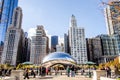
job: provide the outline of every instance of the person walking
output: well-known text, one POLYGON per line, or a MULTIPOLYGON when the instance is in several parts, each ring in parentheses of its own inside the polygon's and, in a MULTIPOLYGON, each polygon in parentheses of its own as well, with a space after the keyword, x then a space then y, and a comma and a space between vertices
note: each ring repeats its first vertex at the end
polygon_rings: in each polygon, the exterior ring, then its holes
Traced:
POLYGON ((106 66, 108 67, 106 67, 107 77, 111 77, 111 71, 110 67, 106 66))
POLYGON ((75 77, 75 68, 73 64, 71 67, 71 77, 75 77))
POLYGON ((34 79, 36 76, 35 72, 32 68, 31 72, 31 76, 32 74, 34 79))
POLYGON ((66 70, 67 74, 68 78, 70 75, 70 67, 68 65, 66 70))
POLYGON ((120 72, 117 66, 115 64, 114 68, 115 76, 113 77, 117 78, 120 74, 120 72))
POLYGON ((27 79, 25 78, 29 79, 29 69, 27 68, 24 73, 25 75, 24 74, 24 79, 27 79))
POLYGON ((82 68, 81 73, 81 75, 84 75, 85 70, 83 69, 85 68, 82 68))
POLYGON ((46 75, 48 75, 48 71, 49 72, 47 67, 46 70, 46 75))

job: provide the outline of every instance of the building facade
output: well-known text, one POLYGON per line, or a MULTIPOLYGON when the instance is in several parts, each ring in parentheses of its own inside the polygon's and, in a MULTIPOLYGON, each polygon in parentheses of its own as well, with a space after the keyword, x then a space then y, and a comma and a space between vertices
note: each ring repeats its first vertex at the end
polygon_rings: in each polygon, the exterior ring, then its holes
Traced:
POLYGON ((9 27, 12 22, 12 18, 14 9, 18 6, 18 0, 0 0, 0 11, 1 9, 0 14, 0 42, 4 42, 5 34, 7 31, 8 26, 9 27))
POLYGON ((64 34, 64 52, 69 53, 70 53, 69 48, 69 38, 67 34, 64 34))
POLYGON ((111 1, 105 10, 105 16, 107 28, 108 29, 108 33, 109 35, 116 34, 120 34, 120 15, 119 17, 120 13, 120 1, 118 0, 114 1, 111 1))
POLYGON ((96 63, 97 64, 101 63, 102 49, 101 38, 88 38, 86 39, 87 47, 88 61, 92 61, 96 63))
POLYGON ((5 46, 1 45, 0 46, 0 63, 1 61, 2 54, 3 52, 3 47, 5 46))
POLYGON ((58 45, 58 36, 51 36, 51 52, 56 52, 56 45, 58 45))
POLYGON ((23 61, 21 62, 25 62, 30 61, 30 53, 31 41, 29 37, 28 39, 28 33, 26 32, 24 33, 25 35, 23 48, 23 53, 24 53, 23 57, 23 61))
POLYGON ((14 11, 13 18, 12 19, 12 23, 10 27, 8 28, 5 39, 4 49, 3 50, 1 63, 4 64, 6 63, 12 65, 16 66, 17 64, 21 63, 22 55, 21 57, 22 53, 23 41, 22 42, 24 35, 22 28, 21 30, 22 16, 22 9, 19 7, 17 7, 14 11))
POLYGON ((70 24, 69 33, 69 43, 71 56, 76 59, 77 64, 83 64, 88 61, 87 56, 86 42, 84 28, 78 27, 77 28, 77 23, 74 15, 72 15, 70 24))
POLYGON ((27 50, 26 61, 30 61, 30 56, 31 44, 31 39, 29 38, 27 38, 27 49, 26 47, 27 50))
POLYGON ((31 45, 31 49, 30 58, 30 62, 31 62, 36 65, 38 65, 42 63, 43 58, 47 55, 49 50, 48 37, 47 37, 43 26, 41 25, 39 26, 37 26, 36 32, 36 36, 32 36, 31 45))
POLYGON ((111 60, 115 60, 113 59, 120 54, 120 35, 116 34, 112 35, 101 35, 97 36, 100 37, 102 42, 102 50, 103 54, 102 52, 102 58, 101 56, 102 60, 101 58, 102 61, 100 62, 107 62, 111 60))

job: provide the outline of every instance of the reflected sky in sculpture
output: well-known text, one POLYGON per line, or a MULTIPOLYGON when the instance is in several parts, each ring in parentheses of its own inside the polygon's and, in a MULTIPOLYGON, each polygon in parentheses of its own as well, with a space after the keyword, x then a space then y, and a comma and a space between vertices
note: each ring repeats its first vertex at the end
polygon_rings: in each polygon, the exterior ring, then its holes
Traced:
POLYGON ((42 64, 45 66, 50 66, 58 63, 65 64, 75 64, 76 63, 75 59, 71 57, 68 53, 60 52, 53 52, 55 53, 51 53, 46 56, 43 60, 42 64))

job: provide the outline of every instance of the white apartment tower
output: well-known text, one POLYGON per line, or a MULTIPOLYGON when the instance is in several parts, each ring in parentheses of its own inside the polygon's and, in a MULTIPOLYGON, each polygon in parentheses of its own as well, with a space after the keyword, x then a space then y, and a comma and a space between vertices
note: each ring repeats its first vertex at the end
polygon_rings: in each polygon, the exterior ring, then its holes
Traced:
POLYGON ((31 62, 36 65, 37 65, 41 64, 43 59, 48 53, 48 45, 49 47, 48 42, 48 37, 47 37, 43 26, 41 25, 39 25, 38 27, 37 25, 36 34, 35 36, 32 36, 31 45, 31 49, 30 58, 30 62, 31 62))
POLYGON ((88 58, 87 60, 87 53, 86 44, 85 35, 84 28, 77 27, 77 23, 74 15, 72 15, 70 24, 69 33, 69 43, 71 56, 76 59, 78 65, 79 64, 85 64, 83 63, 87 62, 88 58))
POLYGON ((105 15, 107 30, 109 35, 116 34, 120 34, 120 1, 118 0, 114 1, 112 1, 108 3, 107 7, 105 9, 105 15))
POLYGON ((20 64, 20 59, 21 57, 20 56, 22 52, 21 53, 22 49, 21 51, 22 45, 23 31, 21 28, 22 18, 22 9, 19 7, 17 7, 14 11, 12 19, 12 23, 10 27, 8 28, 5 38, 4 49, 3 50, 1 63, 3 64, 8 63, 8 64, 16 66, 19 62, 20 64))

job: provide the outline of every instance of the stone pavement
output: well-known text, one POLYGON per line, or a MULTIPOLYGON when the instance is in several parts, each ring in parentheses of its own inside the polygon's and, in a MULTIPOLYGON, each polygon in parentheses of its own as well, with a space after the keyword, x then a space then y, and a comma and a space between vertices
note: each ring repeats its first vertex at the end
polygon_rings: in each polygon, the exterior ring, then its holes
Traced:
POLYGON ((65 75, 60 75, 56 76, 48 76, 42 77, 36 76, 36 78, 29 77, 31 78, 29 79, 20 79, 23 80, 92 80, 92 78, 84 77, 86 76, 77 75, 74 77, 68 77, 65 75))

